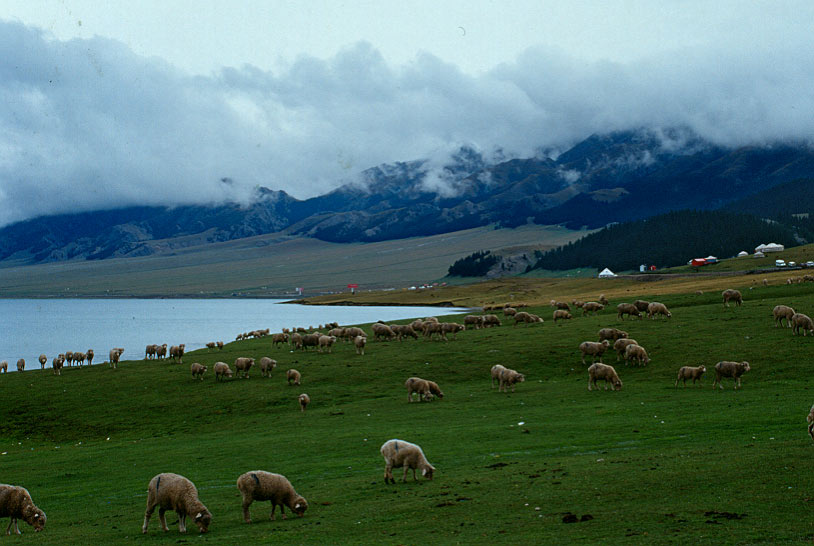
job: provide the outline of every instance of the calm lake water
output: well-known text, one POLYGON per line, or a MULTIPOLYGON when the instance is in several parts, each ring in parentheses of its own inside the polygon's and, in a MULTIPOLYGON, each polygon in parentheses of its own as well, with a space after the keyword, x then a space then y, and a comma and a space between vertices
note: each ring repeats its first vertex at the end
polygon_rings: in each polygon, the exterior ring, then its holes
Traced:
POLYGON ((90 348, 94 349, 96 362, 106 362, 110 348, 124 347, 123 360, 144 358, 144 347, 151 343, 174 345, 185 343, 187 351, 203 348, 208 341, 233 341, 238 334, 249 330, 269 328, 273 332, 297 326, 308 327, 335 321, 344 325, 455 313, 465 309, 424 307, 311 306, 279 303, 283 300, 250 299, 0 299, 0 359, 9 361, 9 371, 15 370, 18 358, 26 359, 26 370, 39 369, 38 356, 43 353, 48 357, 48 368, 53 357, 68 350, 85 352, 90 348))

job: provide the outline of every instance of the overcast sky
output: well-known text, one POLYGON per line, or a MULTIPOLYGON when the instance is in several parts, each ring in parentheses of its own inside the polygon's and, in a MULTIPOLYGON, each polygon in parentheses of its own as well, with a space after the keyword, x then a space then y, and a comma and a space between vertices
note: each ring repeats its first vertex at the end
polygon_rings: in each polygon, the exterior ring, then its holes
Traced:
POLYGON ((814 131, 814 2, 491 1, 182 1, 0 1, 0 225, 42 214, 137 204, 168 204, 245 199, 258 184, 303 198, 328 191, 377 163, 442 156, 466 143, 488 154, 499 147, 510 155, 529 155, 541 147, 563 148, 593 133, 635 127, 687 126, 717 143, 736 145, 791 139, 811 141, 814 131))

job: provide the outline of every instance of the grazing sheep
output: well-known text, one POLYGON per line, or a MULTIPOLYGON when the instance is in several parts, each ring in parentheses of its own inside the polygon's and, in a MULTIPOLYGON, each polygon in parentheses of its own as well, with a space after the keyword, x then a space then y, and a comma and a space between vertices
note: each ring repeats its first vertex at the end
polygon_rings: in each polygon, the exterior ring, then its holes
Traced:
POLYGON ((559 309, 563 310, 570 311, 570 307, 568 303, 566 302, 562 302, 554 300, 551 300, 550 304, 557 309, 559 309))
POLYGON ((626 365, 634 361, 641 365, 648 365, 651 361, 645 349, 639 345, 631 344, 626 347, 624 355, 626 365))
POLYGON ((497 316, 493 314, 483 315, 483 325, 486 329, 494 326, 501 326, 501 322, 497 316))
POLYGON ((25 360, 22 358, 20 358, 17 362, 17 364, 16 364, 18 372, 20 372, 24 371, 25 367, 25 360))
POLYGON ((408 402, 412 402, 412 397, 413 393, 419 393, 419 400, 425 400, 429 401, 434 396, 442 399, 444 395, 439 386, 435 382, 415 377, 410 377, 405 383, 408 393, 408 402))
POLYGON ((327 335, 336 337, 338 339, 346 339, 345 334, 345 328, 341 328, 338 327, 330 329, 327 335))
POLYGON ((312 333, 303 335, 302 337, 301 348, 306 351, 308 347, 313 347, 319 350, 319 341, 322 334, 318 332, 312 333))
POLYGON ((249 508, 254 501, 270 501, 272 509, 269 519, 274 520, 274 513, 278 505, 281 509, 282 519, 286 519, 284 508, 289 507, 292 512, 302 517, 308 506, 307 500, 297 493, 288 479, 282 475, 260 470, 243 473, 237 480, 237 486, 242 495, 242 509, 245 523, 251 523, 249 508))
POLYGON ((249 371, 255 362, 255 358, 243 357, 238 357, 234 362, 235 370, 237 377, 241 378, 249 378, 249 371))
POLYGON ((513 317, 517 312, 516 308, 511 307, 507 307, 503 309, 503 313, 505 317, 513 317))
POLYGON ((364 351, 366 343, 366 336, 358 335, 354 338, 354 345, 356 349, 356 354, 364 355, 364 351))
POLYGON ((408 336, 414 339, 418 339, 418 335, 411 325, 407 324, 403 325, 394 324, 390 325, 391 329, 396 335, 399 341, 408 336))
POLYGON ((647 308, 647 312, 648 318, 655 319, 655 315, 662 315, 671 318, 671 313, 665 305, 661 303, 657 302, 651 302, 647 308))
POLYGON ((377 323, 372 324, 372 328, 374 335, 374 341, 383 340, 388 341, 394 338, 395 334, 389 326, 385 324, 377 323))
POLYGON ((88 365, 91 365, 94 357, 94 353, 93 349, 88 349, 87 353, 86 354, 86 360, 88 365))
POLYGON ((593 357, 592 363, 597 361, 597 359, 602 362, 602 356, 607 349, 609 348, 610 344, 608 340, 604 340, 600 343, 587 341, 581 343, 579 347, 582 357, 582 363, 586 365, 585 356, 589 355, 593 357))
POLYGON ((305 412, 305 411, 307 407, 310 403, 310 398, 308 394, 303 393, 299 395, 298 400, 299 404, 301 408, 301 412, 305 412))
POLYGON ((809 434, 812 438, 814 441, 814 407, 813 405, 807 417, 807 422, 809 423, 808 430, 809 434))
POLYGON ((480 315, 467 315, 464 319, 464 323, 465 327, 472 326, 476 329, 480 329, 483 325, 483 317, 480 315))
POLYGON ((302 334, 296 332, 291 334, 290 342, 292 347, 296 350, 297 349, 303 349, 303 338, 302 334))
POLYGON ((608 327, 600 329, 598 334, 600 342, 606 340, 615 341, 619 339, 628 337, 628 333, 622 330, 615 328, 608 327))
POLYGON ((675 384, 675 388, 677 388, 678 382, 682 380, 684 388, 686 385, 686 379, 692 379, 692 384, 696 384, 696 379, 701 387, 701 376, 705 373, 706 369, 704 365, 696 367, 684 366, 679 369, 675 384))
POLYGON ((509 368, 505 368, 499 371, 499 392, 508 392, 506 387, 511 387, 513 393, 515 391, 515 384, 520 383, 525 381, 525 375, 509 368))
POLYGON ((38 360, 41 365, 41 369, 44 369, 44 367, 47 362, 47 357, 45 354, 41 354, 40 356, 39 354, 38 360))
POLYGON ((610 386, 617 391, 622 389, 622 383, 617 374, 613 366, 607 365, 600 363, 593 363, 588 369, 589 374, 588 391, 592 390, 592 386, 598 390, 596 382, 601 379, 605 381, 605 391, 610 386))
POLYGON ((641 320, 642 316, 637 308, 633 304, 629 303, 621 303, 617 305, 617 318, 624 320, 624 316, 627 315, 639 317, 641 320))
POLYGON ((193 378, 197 378, 203 380, 204 373, 207 371, 207 367, 198 363, 193 363, 191 366, 191 373, 193 378))
POLYGON ((792 325, 791 320, 795 313, 794 309, 788 306, 784 305, 778 305, 773 308, 773 316, 775 320, 775 327, 783 325, 783 319, 785 319, 787 327, 791 328, 792 325))
POLYGON ((491 367, 491 389, 497 384, 499 384, 501 371, 507 369, 503 365, 498 364, 491 367))
POLYGON ((165 513, 168 509, 176 512, 179 518, 179 529, 180 533, 186 533, 186 515, 194 515, 194 522, 198 526, 200 533, 206 533, 211 522, 212 515, 199 499, 197 489, 191 481, 181 475, 170 473, 161 473, 152 478, 148 486, 148 496, 142 532, 146 534, 150 518, 155 508, 159 506, 159 520, 162 528, 165 532, 169 530, 166 523, 165 513))
POLYGON ((424 323, 425 322, 420 319, 415 319, 414 321, 410 323, 410 325, 413 329, 414 331, 423 333, 424 327, 424 323))
POLYGON ((626 347, 629 345, 638 345, 638 342, 636 340, 629 338, 620 338, 615 341, 613 347, 617 354, 617 363, 623 356, 624 358, 626 347))
POLYGON ((735 302, 737 306, 742 306, 742 295, 740 291, 733 289, 727 289, 722 292, 723 302, 724 306, 729 307, 729 302, 731 301, 735 302))
POLYGON ((726 361, 722 361, 715 364, 716 377, 713 383, 713 389, 715 389, 716 383, 721 390, 723 388, 721 379, 727 377, 733 378, 735 382, 735 390, 741 385, 741 376, 746 372, 750 371, 750 366, 748 362, 744 361, 740 362, 726 361))
POLYGON ((214 349, 216 344, 214 343, 216 342, 208 342, 205 344, 206 348, 210 349, 214 349))
POLYGON ((289 386, 291 386, 293 381, 293 385, 300 385, 301 377, 300 372, 295 369, 290 369, 286 371, 286 378, 289 386))
POLYGON ((403 478, 402 482, 406 482, 408 470, 412 469, 414 480, 417 481, 416 474, 417 469, 421 470, 421 474, 429 480, 433 480, 433 474, 435 469, 427 460, 422 450, 418 445, 396 439, 392 439, 384 443, 381 447, 381 452, 386 464, 384 474, 385 483, 395 483, 392 473, 393 468, 404 467, 403 478))
POLYGON ((645 301, 640 299, 634 301, 633 304, 637 309, 638 310, 643 313, 648 311, 648 309, 650 302, 645 301))
POLYGON ((335 343, 337 338, 335 336, 321 335, 318 339, 318 350, 320 353, 323 352, 323 349, 326 349, 328 353, 332 353, 332 348, 335 343))
POLYGON ((810 330, 814 336, 814 323, 810 317, 801 313, 794 313, 791 318, 792 330, 793 335, 798 335, 801 329, 805 337, 810 330))
POLYGON ((358 336, 368 337, 364 330, 358 327, 351 327, 345 329, 345 334, 349 339, 353 339, 358 336))
POLYGON ((457 340, 457 333, 465 330, 465 326, 461 324, 452 322, 445 322, 441 324, 441 336, 446 342, 447 338, 447 334, 452 334, 453 339, 457 340))
POLYGON ((65 358, 65 354, 61 354, 58 356, 53 358, 52 363, 52 367, 54 375, 61 375, 61 370, 63 366, 65 358))
POLYGON ((261 357, 259 364, 260 368, 262 377, 271 377, 271 373, 273 369, 277 367, 277 361, 268 357, 261 357))
POLYGON ((12 528, 16 534, 21 535, 18 525, 18 519, 21 519, 33 527, 35 532, 42 531, 46 523, 47 518, 44 512, 35 505, 28 491, 23 487, 4 484, 0 484, 0 518, 5 517, 10 517, 10 522, 5 533, 10 536, 12 528))
POLYGON ((572 299, 572 304, 576 307, 581 309, 584 306, 585 302, 582 302, 584 301, 574 299, 573 301, 572 299))
POLYGON ((603 310, 605 306, 601 303, 590 301, 592 302, 587 302, 582 305, 583 316, 590 314, 596 315, 597 312, 603 310))
POLYGON ((558 309, 553 312, 553 320, 555 323, 559 320, 569 320, 573 318, 570 312, 566 310, 558 309))
POLYGON ((538 316, 531 313, 525 312, 519 312, 514 315, 515 324, 513 325, 515 326, 520 323, 524 323, 528 324, 533 323, 544 323, 543 319, 538 316))
POLYGON ((425 322, 423 330, 424 336, 427 340, 432 340, 434 334, 438 334, 439 339, 444 339, 446 342, 446 337, 443 335, 441 323, 435 322, 425 322))
POLYGON ((608 300, 603 293, 599 297, 598 301, 604 306, 610 305, 608 300))
POLYGON ((0 371, 4 372, 2 373, 7 373, 8 367, 8 362, 4 360, 5 361, 0 362, 0 371))
MULTIPOLYGON (((121 354, 123 354, 124 350, 123 348, 114 348, 109 351, 109 367, 117 368, 117 365, 119 361, 121 354)), ((67 352, 66 354, 66 360, 67 358, 67 352)))
POLYGON ((185 348, 185 344, 181 344, 178 346, 171 346, 169 352, 169 357, 177 361, 177 363, 182 363, 182 358, 184 354, 185 348))
POLYGON ((233 373, 227 363, 221 362, 216 362, 213 367, 215 375, 216 381, 222 380, 227 377, 232 379, 233 373))

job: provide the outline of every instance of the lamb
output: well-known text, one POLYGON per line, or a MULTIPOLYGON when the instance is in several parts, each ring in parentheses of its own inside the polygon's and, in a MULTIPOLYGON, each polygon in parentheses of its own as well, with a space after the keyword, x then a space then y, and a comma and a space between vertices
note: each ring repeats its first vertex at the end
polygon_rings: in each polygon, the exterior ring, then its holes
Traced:
POLYGON ((487 328, 495 326, 501 326, 501 322, 497 316, 493 314, 483 315, 483 327, 487 328))
POLYGON ((729 307, 729 302, 731 301, 735 302, 737 306, 742 306, 742 295, 740 291, 733 289, 727 289, 722 292, 723 301, 724 307, 729 307))
POLYGON ((310 403, 310 398, 308 394, 304 393, 299 395, 298 400, 299 404, 301 408, 301 412, 305 412, 305 411, 307 407, 310 403))
POLYGON ((643 313, 648 311, 648 309, 650 302, 645 301, 640 299, 634 301, 633 304, 637 309, 638 310, 643 313))
POLYGON ((22 358, 20 358, 17 362, 17 368, 18 372, 20 372, 24 371, 25 367, 25 360, 22 358))
POLYGON ((271 377, 271 373, 273 369, 277 367, 277 361, 268 357, 261 357, 259 364, 260 368, 262 377, 271 377))
POLYGON ((613 366, 607 365, 600 363, 593 363, 588 369, 589 374, 588 391, 592 390, 592 386, 598 390, 596 382, 601 379, 605 381, 605 391, 610 386, 617 391, 622 389, 622 383, 617 374, 613 366))
POLYGON ((559 320, 569 320, 573 318, 570 312, 566 310, 558 309, 553 312, 553 320, 555 323, 559 320))
POLYGON ((364 350, 366 343, 366 336, 358 335, 354 338, 354 345, 356 349, 356 354, 364 355, 364 350))
POLYGON ((604 340, 600 343, 588 341, 583 342, 579 345, 579 349, 582 355, 582 363, 586 365, 585 356, 588 355, 594 357, 592 362, 596 362, 597 358, 601 362, 603 353, 608 349, 610 345, 608 340, 604 340))
POLYGON ((723 389, 721 379, 725 377, 730 377, 734 379, 736 390, 740 385, 742 388, 741 380, 741 376, 746 372, 750 371, 750 366, 748 362, 744 361, 740 362, 726 361, 722 361, 715 364, 716 377, 713 383, 713 389, 715 389, 716 383, 720 389, 723 389))
POLYGON ((372 324, 372 328, 374 335, 374 341, 381 340, 389 340, 395 337, 395 334, 390 327, 385 324, 377 323, 372 324))
POLYGON ((794 313, 791 319, 792 331, 793 335, 798 335, 801 329, 805 337, 810 330, 814 336, 814 323, 810 317, 801 313, 794 313))
POLYGON ((8 362, 4 360, 5 361, 0 362, 0 371, 4 372, 2 373, 7 373, 8 369, 8 362))
POLYGON ((300 385, 301 376, 300 372, 295 369, 290 369, 286 371, 286 378, 289 386, 291 386, 293 381, 293 385, 300 385))
POLYGON ((318 351, 323 353, 323 349, 326 349, 328 353, 332 353, 332 347, 336 341, 337 338, 334 336, 321 335, 318 339, 318 351))
POLYGON ((242 357, 238 357, 234 362, 235 369, 237 377, 249 378, 249 369, 253 366, 255 362, 255 358, 242 357))
POLYGON ((629 303, 621 303, 617 305, 617 318, 624 320, 624 315, 627 315, 639 317, 641 319, 642 317, 638 309, 633 304, 629 303))
POLYGON ((671 318, 671 314, 667 307, 663 304, 658 302, 651 302, 647 308, 647 312, 648 318, 655 319, 656 314, 666 316, 667 318, 671 318))
POLYGON ((44 369, 44 367, 47 362, 47 357, 45 354, 41 354, 40 356, 39 354, 38 360, 41 365, 41 369, 44 369))
MULTIPOLYGON (((117 368, 117 365, 119 361, 121 354, 123 354, 124 350, 123 348, 114 348, 109 351, 109 367, 117 368)), ((67 359, 67 352, 66 357, 67 359)))
POLYGON ((620 338, 614 342, 613 348, 617 353, 617 363, 625 354, 625 350, 628 345, 638 345, 638 342, 636 340, 629 338, 620 338))
POLYGON ((701 377, 705 372, 707 368, 703 365, 696 367, 684 366, 679 369, 675 384, 675 388, 677 388, 678 382, 682 381, 685 388, 686 386, 686 380, 691 378, 694 385, 697 379, 700 387, 701 385, 701 377))
POLYGON ((185 348, 185 344, 181 344, 178 346, 174 346, 170 347, 169 356, 170 358, 175 359, 178 363, 182 363, 182 358, 184 354, 185 348))
POLYGON ((193 363, 191 366, 191 373, 193 378, 197 378, 203 381, 203 376, 207 370, 207 367, 198 363, 193 363))
POLYGON ((614 328, 609 327, 600 329, 598 334, 600 342, 606 340, 616 341, 616 340, 628 337, 628 333, 622 330, 614 328))
POLYGON ((588 314, 595 314, 599 311, 603 310, 605 306, 600 303, 591 301, 584 303, 582 307, 583 315, 584 317, 588 314))
POLYGON ((480 329, 483 325, 483 316, 479 315, 467 315, 464 319, 464 323, 465 327, 469 327, 470 325, 474 327, 474 329, 480 329))
POLYGON ((626 346, 624 356, 626 363, 635 361, 640 365, 645 365, 649 364, 651 360, 644 348, 638 345, 631 344, 631 345, 626 346))
POLYGON ((784 305, 776 305, 773 310, 773 316, 775 320, 775 327, 783 325, 783 319, 785 319, 787 327, 792 328, 791 319, 795 313, 794 309, 788 306, 784 305))
POLYGON ((391 483, 395 484, 395 480, 392 474, 392 469, 403 467, 404 469, 402 482, 406 482, 408 470, 412 469, 414 480, 417 481, 416 474, 416 469, 420 470, 422 475, 429 480, 432 480, 435 469, 427 460, 422 450, 418 445, 396 439, 392 439, 384 443, 381 447, 381 452, 386 464, 384 474, 385 483, 391 483))
POLYGON ((506 387, 511 387, 513 393, 515 391, 515 384, 520 383, 525 381, 525 375, 509 368, 505 368, 499 371, 499 392, 508 392, 506 387))
POLYGON ((270 519, 274 520, 274 513, 278 504, 281 508, 282 519, 287 519, 283 508, 288 507, 301 518, 308 507, 307 500, 297 493, 288 479, 282 475, 259 470, 244 473, 237 480, 237 487, 242 495, 242 509, 245 523, 251 523, 249 508, 254 501, 270 501, 272 508, 270 519))
POLYGON ((91 365, 94 357, 94 353, 93 349, 88 349, 87 353, 86 354, 86 360, 88 365, 91 365))
POLYGON ((216 362, 213 367, 214 372, 216 381, 222 380, 227 377, 232 379, 233 373, 227 363, 221 362, 216 362))
POLYGON ((166 510, 174 510, 179 518, 179 529, 180 533, 186 533, 186 516, 194 514, 194 522, 198 526, 200 533, 206 533, 211 522, 212 515, 199 499, 197 489, 191 481, 181 475, 170 473, 161 473, 152 478, 148 486, 148 496, 142 532, 146 534, 150 518, 155 508, 159 506, 159 520, 162 528, 165 532, 169 530, 166 523, 165 514, 166 510))
POLYGON ((5 484, 0 484, 0 517, 10 517, 10 522, 6 531, 6 535, 10 535, 13 527, 15 534, 21 535, 18 525, 18 519, 21 519, 33 527, 34 531, 38 532, 43 530, 47 519, 45 513, 35 505, 28 491, 24 487, 5 484))
POLYGON ((444 395, 439 386, 435 382, 415 377, 410 377, 405 383, 408 393, 408 403, 412 401, 412 397, 413 393, 419 393, 419 400, 430 400, 432 396, 436 396, 442 399, 444 395))

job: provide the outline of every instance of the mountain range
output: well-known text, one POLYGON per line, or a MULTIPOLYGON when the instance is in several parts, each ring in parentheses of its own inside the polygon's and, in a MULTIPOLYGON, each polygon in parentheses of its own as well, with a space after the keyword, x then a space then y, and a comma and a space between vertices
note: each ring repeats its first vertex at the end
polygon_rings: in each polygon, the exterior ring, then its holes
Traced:
POLYGON ((228 204, 163 207, 134 207, 41 217, 0 228, 0 259, 23 263, 149 255, 205 243, 212 243, 269 233, 295 237, 310 237, 337 243, 379 241, 443 233, 493 224, 498 228, 511 228, 531 222, 543 225, 559 224, 572 229, 601 227, 614 222, 635 220, 674 210, 687 209, 709 210, 721 208, 797 178, 810 178, 814 172, 814 150, 803 144, 788 143, 732 148, 715 145, 679 128, 667 131, 637 130, 591 136, 562 153, 541 152, 535 157, 488 160, 475 149, 463 147, 440 167, 425 159, 381 165, 362 172, 360 180, 307 200, 298 200, 284 192, 259 187, 251 205, 228 204))

